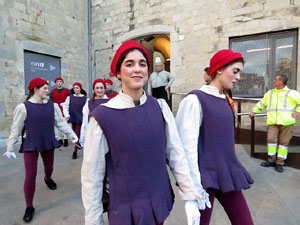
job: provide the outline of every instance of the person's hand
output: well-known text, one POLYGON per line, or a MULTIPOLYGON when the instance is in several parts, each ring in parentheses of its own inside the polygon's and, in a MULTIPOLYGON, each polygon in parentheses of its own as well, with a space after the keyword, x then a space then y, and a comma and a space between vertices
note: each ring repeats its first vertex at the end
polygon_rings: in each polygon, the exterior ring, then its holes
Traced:
POLYGON ((3 155, 4 158, 5 156, 10 159, 12 158, 16 159, 16 156, 14 152, 5 152, 3 155))
POLYGON ((206 198, 202 198, 199 204, 199 209, 201 210, 205 210, 207 208, 211 208, 211 203, 210 203, 208 195, 207 196, 206 198))
POLYGON ((292 118, 296 118, 299 114, 299 112, 296 112, 292 113, 292 118))
POLYGON ((65 117, 66 121, 69 121, 70 117, 70 115, 66 116, 65 117))
POLYGON ((165 85, 165 87, 166 92, 169 88, 168 84, 166 87, 165 85))
POLYGON ((78 142, 78 137, 77 136, 73 136, 71 139, 72 143, 74 143, 74 144, 78 142))
POLYGON ((250 119, 251 118, 253 117, 255 113, 254 112, 250 112, 249 115, 250 119))
POLYGON ((152 93, 148 93, 149 96, 152 96, 152 93))
POLYGON ((186 200, 185 203, 185 209, 187 217, 188 223, 188 225, 199 225, 200 223, 200 218, 201 216, 198 202, 195 200, 186 200))

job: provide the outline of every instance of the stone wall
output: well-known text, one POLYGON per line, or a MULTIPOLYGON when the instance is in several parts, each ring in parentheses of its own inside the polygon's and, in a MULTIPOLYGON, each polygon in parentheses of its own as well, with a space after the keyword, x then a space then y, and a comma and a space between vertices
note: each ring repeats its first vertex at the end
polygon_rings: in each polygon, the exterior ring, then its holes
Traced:
MULTIPOLYGON (((171 91, 178 93, 187 92, 204 84, 202 76, 203 70, 208 64, 211 56, 218 50, 229 47, 229 37, 240 36, 298 28, 300 23, 300 0, 212 0, 208 1, 190 0, 92 0, 93 78, 100 77, 108 77, 110 70, 110 63, 115 50, 126 40, 152 34, 169 34, 171 45, 171 72, 176 78, 171 91)), ((0 138, 7 136, 10 128, 13 111, 16 105, 24 100, 24 58, 23 54, 24 46, 32 46, 40 52, 45 54, 49 49, 54 55, 62 57, 62 74, 69 88, 75 80, 81 81, 86 88, 88 81, 88 51, 87 22, 87 1, 45 0, 0 0, 0 119, 0 138)), ((181 97, 180 95, 173 95, 173 112, 176 113, 181 97)), ((297 89, 300 90, 300 79, 297 79, 297 89)))
MULTIPOLYGON (((202 69, 207 66, 211 55, 220 49, 229 47, 229 37, 246 35, 294 28, 298 28, 300 19, 300 1, 282 0, 214 0, 208 1, 188 0, 174 0, 170 1, 150 0, 129 0, 125 1, 109 0, 93 0, 93 43, 95 49, 99 49, 106 52, 102 54, 102 73, 104 74, 109 71, 110 60, 116 48, 120 45, 120 41, 124 41, 122 35, 129 39, 128 32, 132 33, 132 37, 135 37, 134 31, 147 27, 153 27, 151 33, 156 33, 155 26, 160 25, 168 26, 171 39, 171 72, 177 78, 172 90, 176 92, 183 92, 191 89, 200 87, 203 83, 202 76, 202 69)), ((300 80, 297 86, 300 90, 300 80)))
POLYGON ((10 129, 14 108, 25 99, 24 70, 24 49, 30 50, 61 57, 62 76, 65 80, 66 86, 70 87, 75 80, 81 81, 85 87, 88 79, 88 63, 87 10, 87 2, 79 0, 67 1, 69 0, 53 0, 49 1, 43 0, 0 0, 0 119, 0 138, 7 137, 10 129))
MULTIPOLYGON (((217 51, 224 48, 229 48, 229 38, 232 37, 284 30, 294 28, 298 28, 300 23, 300 0, 212 0, 208 1, 190 0, 174 0, 170 1, 152 0, 128 0, 124 1, 112 0, 93 0, 93 40, 94 48, 102 50, 100 66, 97 67, 97 73, 104 75, 108 73, 111 59, 116 49, 122 41, 144 35, 162 33, 170 33, 171 49, 171 72, 176 78, 172 88, 172 92, 187 92, 193 89, 201 87, 204 83, 202 76, 204 67, 208 66, 210 57, 217 51), (161 29, 164 26, 165 30, 161 29)), ((183 96, 178 95, 173 95, 173 112, 176 113, 179 102, 183 96)), ((298 75, 297 84, 297 89, 300 90, 300 80, 298 75)), ((250 105, 242 108, 245 109, 251 109, 250 105)), ((300 69, 298 66, 298 73, 299 75, 300 69)))

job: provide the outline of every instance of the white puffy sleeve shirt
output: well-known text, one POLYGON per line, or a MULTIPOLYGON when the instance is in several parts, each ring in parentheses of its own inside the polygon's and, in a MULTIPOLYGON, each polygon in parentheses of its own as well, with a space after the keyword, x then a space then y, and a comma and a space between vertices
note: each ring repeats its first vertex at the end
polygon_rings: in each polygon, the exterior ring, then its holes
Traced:
MULTIPOLYGON (((102 203, 102 197, 103 181, 105 174, 105 170, 106 166, 105 161, 105 155, 109 151, 106 139, 101 128, 95 119, 92 116, 86 130, 85 148, 81 173, 82 191, 82 198, 85 209, 85 225, 103 225, 103 219, 102 214, 103 210, 102 203)), ((167 146, 166 153, 169 163, 170 168, 179 186, 179 194, 182 199, 187 200, 199 200, 202 198, 201 193, 198 193, 189 174, 189 168, 181 142, 177 130, 175 121, 173 115, 165 101, 159 98, 158 102, 161 108, 166 125, 166 134, 167 146)), ((131 97, 120 92, 120 94, 103 105, 112 108, 130 108, 134 107, 134 103, 131 97)), ((144 104, 146 102, 147 96, 144 94, 140 99, 140 104, 144 104)))
MULTIPOLYGON (((190 173, 193 180, 194 184, 198 191, 198 192, 202 192, 203 190, 200 173, 198 165, 198 140, 200 127, 202 123, 203 115, 201 103, 199 101, 197 96, 193 94, 190 94, 182 100, 179 106, 176 117, 176 123, 177 127, 190 169, 190 173)), ((200 90, 208 94, 212 95, 216 97, 225 99, 225 95, 219 93, 219 91, 216 87, 208 85, 203 85, 200 90)))

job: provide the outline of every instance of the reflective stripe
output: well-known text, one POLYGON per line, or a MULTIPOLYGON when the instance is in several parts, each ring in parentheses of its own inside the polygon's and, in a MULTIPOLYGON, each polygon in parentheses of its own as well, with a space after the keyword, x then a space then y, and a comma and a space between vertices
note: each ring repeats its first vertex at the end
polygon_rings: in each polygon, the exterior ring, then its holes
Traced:
POLYGON ((286 156, 282 155, 279 155, 278 153, 277 158, 287 159, 285 158, 287 158, 287 154, 286 156))
POLYGON ((287 104, 288 96, 291 91, 291 90, 292 89, 288 90, 285 96, 284 101, 284 108, 286 109, 287 108, 287 104))
POLYGON ((273 108, 272 107, 272 103, 273 93, 273 88, 271 91, 269 103, 269 109, 273 108))
POLYGON ((267 107, 262 101, 261 99, 259 102, 265 109, 267 107))
POLYGON ((275 155, 276 154, 277 146, 277 145, 272 144, 268 144, 268 155, 275 155))
POLYGON ((297 110, 293 109, 271 109, 266 112, 294 112, 297 110))
POLYGON ((278 156, 277 154, 278 157, 286 159, 287 157, 288 152, 288 148, 285 146, 280 145, 278 149, 278 156))
POLYGON ((279 149, 280 148, 288 150, 288 147, 287 146, 279 145, 279 149))
POLYGON ((260 111, 263 109, 261 108, 257 105, 254 107, 256 108, 260 111))
POLYGON ((271 143, 266 144, 271 147, 272 146, 278 146, 276 145, 278 144, 274 143, 275 144, 271 143))

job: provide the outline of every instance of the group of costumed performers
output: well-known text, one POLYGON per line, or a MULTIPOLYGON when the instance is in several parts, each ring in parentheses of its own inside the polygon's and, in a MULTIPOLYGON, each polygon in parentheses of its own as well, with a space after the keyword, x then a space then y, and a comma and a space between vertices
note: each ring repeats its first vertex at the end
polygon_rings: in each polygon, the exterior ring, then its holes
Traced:
MULTIPOLYGON (((72 91, 63 87, 64 81, 61 77, 55 78, 56 88, 51 91, 50 96, 50 100, 48 100, 49 88, 48 82, 41 78, 35 78, 31 80, 28 87, 29 93, 25 102, 21 103, 15 108, 11 130, 7 143, 7 150, 3 155, 8 158, 16 158, 14 151, 14 145, 18 143, 18 138, 21 134, 22 140, 19 152, 23 153, 25 172, 24 191, 26 206, 25 213, 23 217, 24 222, 28 223, 32 220, 35 210, 33 202, 36 186, 36 182, 38 159, 40 154, 42 158, 44 167, 44 181, 50 190, 55 190, 57 185, 51 177, 53 172, 54 164, 54 150, 60 148, 63 144, 64 148, 68 146, 68 138, 71 139, 75 146, 72 158, 77 158, 77 149, 81 147, 79 143, 80 131, 84 134, 88 119, 88 115, 99 105, 108 101, 109 99, 105 94, 105 81, 101 79, 94 80, 93 87, 94 92, 91 100, 87 100, 86 93, 79 82, 74 82, 72 91), (69 120, 72 124, 72 130, 68 123, 69 120), (83 127, 80 126, 83 121, 83 127)), ((108 83, 112 84, 112 80, 108 79, 108 83)), ((84 135, 81 138, 83 144, 84 135)), ((111 91, 111 86, 109 92, 111 91)))
POLYGON ((3 155, 9 158, 15 158, 13 147, 21 133, 22 141, 20 152, 24 155, 25 173, 24 189, 26 204, 24 222, 30 222, 34 214, 33 200, 37 170, 37 164, 39 153, 43 159, 46 185, 52 190, 56 189, 56 184, 51 177, 53 171, 54 149, 65 143, 66 137, 55 135, 54 131, 55 127, 70 138, 74 144, 73 160, 77 158, 77 149, 84 146, 83 162, 81 171, 82 199, 85 210, 85 225, 103 225, 103 212, 108 210, 109 225, 163 225, 172 210, 174 202, 174 195, 167 168, 169 166, 177 185, 180 198, 185 201, 185 209, 188 225, 209 225, 215 198, 220 202, 233 225, 253 225, 251 214, 241 190, 249 188, 253 181, 249 174, 236 157, 234 143, 234 117, 224 91, 230 89, 238 82, 244 63, 243 57, 240 53, 222 49, 211 58, 209 72, 212 81, 198 90, 191 91, 181 102, 175 119, 169 107, 164 99, 158 99, 146 94, 143 88, 149 79, 150 60, 147 50, 135 41, 126 41, 116 51, 111 64, 111 73, 121 81, 122 89, 119 94, 111 91, 112 80, 96 79, 93 83, 93 97, 88 99, 81 83, 75 82, 71 91, 63 87, 63 78, 56 78, 57 88, 50 94, 53 101, 47 101, 48 82, 41 78, 32 79, 28 87, 29 93, 27 100, 16 107, 11 132, 7 142, 7 151, 3 155), (103 197, 104 189, 109 193, 109 205, 104 210, 103 197), (72 122, 72 129, 68 126, 67 121, 72 122))
POLYGON ((253 225, 253 221, 241 189, 248 189, 253 182, 250 175, 240 163, 236 157, 234 143, 234 120, 232 110, 224 94, 224 90, 231 89, 239 79, 244 63, 242 54, 228 50, 221 50, 214 55, 210 62, 210 72, 213 81, 199 90, 192 91, 180 105, 176 122, 165 100, 157 99, 145 94, 143 88, 148 79, 150 64, 149 56, 147 50, 135 41, 126 41, 117 50, 111 64, 111 72, 122 82, 122 89, 118 96, 99 106, 92 112, 85 136, 85 152, 81 171, 82 197, 85 210, 85 225, 103 225, 103 204, 102 200, 103 190, 107 186, 104 182, 107 173, 109 185, 109 198, 108 217, 110 225, 162 225, 172 210, 174 197, 167 170, 168 164, 179 188, 179 195, 184 200, 188 224, 209 224, 215 197, 218 199, 224 208, 232 224, 253 225))

